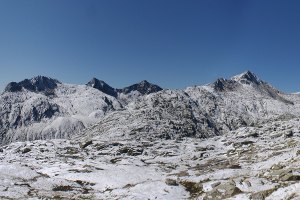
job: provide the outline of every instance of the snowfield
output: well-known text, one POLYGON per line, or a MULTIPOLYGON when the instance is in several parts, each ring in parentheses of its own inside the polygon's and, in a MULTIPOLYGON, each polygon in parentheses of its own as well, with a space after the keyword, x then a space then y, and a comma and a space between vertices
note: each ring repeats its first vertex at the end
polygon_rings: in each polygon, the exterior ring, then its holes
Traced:
POLYGON ((68 199, 273 199, 299 199, 300 161, 300 118, 290 120, 279 120, 251 127, 241 128, 223 135, 207 139, 186 138, 174 140, 117 140, 109 139, 105 140, 91 137, 69 140, 62 139, 56 140, 43 140, 12 143, 1 148, 0 158, 1 162, 0 169, 1 184, 0 182, 0 199, 10 198, 39 199, 47 198, 68 199))

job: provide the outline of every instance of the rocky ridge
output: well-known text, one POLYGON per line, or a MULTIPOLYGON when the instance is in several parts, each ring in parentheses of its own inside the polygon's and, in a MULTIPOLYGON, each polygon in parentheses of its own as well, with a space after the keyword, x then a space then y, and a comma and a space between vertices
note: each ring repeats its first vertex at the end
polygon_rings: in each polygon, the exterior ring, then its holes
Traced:
POLYGON ((122 94, 126 95, 133 92, 137 92, 141 94, 139 95, 145 95, 158 92, 163 90, 162 88, 156 85, 152 84, 145 80, 141 81, 140 83, 134 84, 130 86, 120 89, 113 88, 103 81, 95 78, 94 78, 85 85, 87 85, 94 88, 99 90, 106 94, 117 98, 122 94))

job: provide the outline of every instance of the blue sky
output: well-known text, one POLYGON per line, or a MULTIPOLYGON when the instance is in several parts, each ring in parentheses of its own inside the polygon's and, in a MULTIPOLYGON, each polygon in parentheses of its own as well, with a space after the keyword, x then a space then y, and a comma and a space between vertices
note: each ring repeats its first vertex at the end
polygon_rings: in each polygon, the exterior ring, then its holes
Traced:
POLYGON ((56 78, 64 82, 83 84, 89 81, 93 76, 105 81, 114 87, 122 87, 146 79, 167 88, 182 88, 193 85, 199 85, 212 82, 219 77, 227 78, 249 69, 265 80, 282 90, 288 92, 300 91, 299 77, 300 69, 300 1, 293 0, 168 0, 27 0, 0 0, 0 89, 2 90, 9 81, 18 81, 38 75, 44 75, 56 78))

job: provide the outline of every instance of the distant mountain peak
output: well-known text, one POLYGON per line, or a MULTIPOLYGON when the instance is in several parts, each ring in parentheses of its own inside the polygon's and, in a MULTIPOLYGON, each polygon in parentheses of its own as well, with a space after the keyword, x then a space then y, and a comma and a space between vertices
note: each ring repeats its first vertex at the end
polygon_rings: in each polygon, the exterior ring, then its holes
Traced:
POLYGON ((134 84, 128 87, 126 87, 122 89, 118 89, 118 93, 119 92, 126 94, 127 94, 133 91, 137 91, 141 93, 143 95, 154 93, 163 90, 162 88, 157 85, 151 83, 145 80, 142 81, 136 84, 134 84))
POLYGON ((57 83, 62 83, 56 79, 51 78, 47 76, 37 75, 39 76, 36 76, 32 78, 31 79, 32 82, 42 82, 49 81, 57 83))
POLYGON ((45 76, 35 76, 37 77, 33 77, 30 81, 33 86, 35 86, 36 90, 41 91, 47 89, 53 89, 58 85, 56 84, 61 84, 61 82, 55 79, 45 76))
POLYGON ((163 90, 162 88, 157 85, 151 83, 146 80, 142 80, 141 82, 131 85, 122 89, 117 89, 110 86, 106 83, 103 81, 96 78, 91 78, 93 79, 86 84, 86 85, 92 87, 101 91, 106 94, 107 94, 111 96, 118 97, 118 93, 128 94, 133 91, 137 91, 143 95, 144 95, 157 92, 163 90))
POLYGON ((20 82, 12 82, 7 85, 5 89, 5 92, 17 92, 22 91, 23 88, 30 91, 35 92, 43 92, 55 89, 57 86, 57 84, 61 84, 61 82, 55 79, 50 78, 45 76, 37 76, 30 79, 26 79, 20 82))
POLYGON ((105 85, 109 86, 107 83, 94 77, 95 78, 93 78, 86 84, 92 87, 97 87, 97 85, 101 85, 103 87, 105 85))
POLYGON ((139 84, 152 84, 150 83, 146 80, 142 80, 144 81, 139 82, 139 84))
POLYGON ((117 94, 116 89, 113 88, 105 82, 96 78, 92 78, 91 81, 90 81, 85 85, 92 87, 101 91, 102 92, 111 96, 117 97, 117 94))
POLYGON ((252 84, 250 83, 258 84, 262 82, 255 74, 248 70, 248 71, 245 72, 239 75, 237 75, 231 78, 231 80, 233 80, 239 82, 243 84, 252 84))

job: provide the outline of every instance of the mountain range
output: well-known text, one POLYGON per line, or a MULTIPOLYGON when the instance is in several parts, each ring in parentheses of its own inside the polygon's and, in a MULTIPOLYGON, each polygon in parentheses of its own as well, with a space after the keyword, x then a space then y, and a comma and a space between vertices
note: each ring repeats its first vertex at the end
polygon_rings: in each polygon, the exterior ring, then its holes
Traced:
POLYGON ((26 79, 18 83, 14 82, 9 83, 0 97, 0 140, 2 144, 18 141, 59 138, 70 138, 79 134, 84 134, 88 129, 89 134, 93 133, 103 137, 150 138, 163 138, 170 139, 188 137, 206 138, 217 135, 221 135, 228 131, 236 129, 243 126, 247 126, 263 122, 277 117, 296 115, 300 114, 300 94, 285 94, 260 79, 253 72, 247 71, 229 79, 220 78, 213 83, 202 86, 189 87, 184 90, 175 90, 165 89, 145 81, 120 89, 113 88, 103 81, 94 78, 85 85, 66 84, 48 77, 38 76, 31 79, 26 79))

